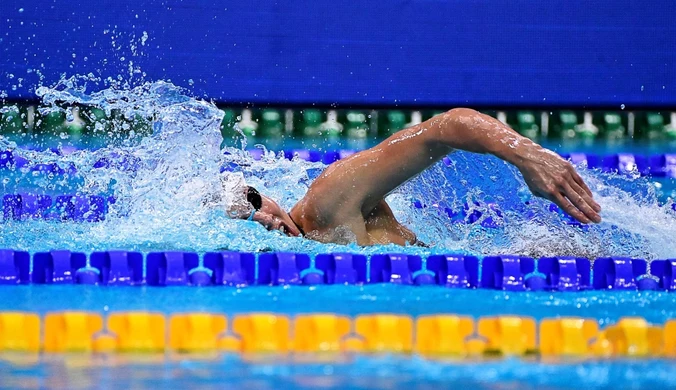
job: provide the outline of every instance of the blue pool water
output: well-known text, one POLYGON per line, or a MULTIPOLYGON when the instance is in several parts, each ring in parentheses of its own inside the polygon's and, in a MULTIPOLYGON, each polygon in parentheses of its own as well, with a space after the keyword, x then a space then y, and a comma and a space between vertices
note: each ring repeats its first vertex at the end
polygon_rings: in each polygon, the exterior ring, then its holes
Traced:
MULTIPOLYGON (((0 355, 0 386, 4 388, 40 388, 45 386, 75 388, 95 387, 112 388, 135 386, 152 386, 227 388, 335 388, 382 389, 395 387, 424 389, 441 386, 472 386, 479 389, 506 388, 583 388, 588 389, 676 387, 676 362, 656 359, 597 361, 593 360, 567 361, 516 359, 471 361, 453 359, 429 360, 414 356, 342 356, 323 363, 311 363, 301 357, 271 357, 250 361, 240 356, 218 355, 204 357, 134 356, 92 356, 75 354, 70 356, 46 356, 37 360, 0 355)), ((212 288, 123 288, 88 286, 16 286, 0 288, 0 310, 28 310, 42 313, 61 310, 89 310, 103 313, 128 310, 146 310, 170 313, 190 311, 224 312, 228 315, 261 311, 287 314, 333 312, 349 315, 379 312, 390 312, 413 315, 447 312, 474 316, 506 314, 527 315, 537 319, 560 316, 596 317, 602 326, 615 322, 620 316, 642 316, 657 324, 676 315, 676 294, 663 292, 645 292, 515 293, 487 290, 448 289, 436 287, 409 287, 384 284, 363 286, 212 288)))
MULTIPOLYGON (((37 92, 43 103, 40 109, 43 113, 62 109, 64 102, 91 105, 127 118, 144 118, 152 123, 152 136, 143 137, 128 133, 128 122, 113 122, 107 131, 110 144, 95 150, 81 150, 62 156, 46 151, 35 151, 20 147, 4 138, 0 138, 0 149, 9 149, 35 164, 55 163, 71 174, 58 174, 32 171, 29 166, 16 171, 4 171, 0 189, 5 193, 32 192, 49 194, 110 195, 117 199, 104 222, 93 224, 51 222, 38 220, 4 224, 0 247, 34 251, 62 248, 87 252, 110 249, 207 251, 221 249, 257 252, 267 250, 315 253, 336 251, 361 252, 390 252, 398 248, 325 245, 298 238, 289 238, 268 232, 257 224, 228 219, 224 212, 226 206, 242 200, 231 196, 242 178, 289 209, 303 196, 312 180, 326 167, 322 164, 278 158, 272 152, 260 161, 254 161, 238 148, 252 147, 244 137, 235 139, 222 151, 220 125, 223 113, 210 103, 190 98, 179 88, 165 82, 146 83, 132 89, 114 88, 93 92, 86 91, 87 77, 63 79, 55 88, 40 87, 37 92), (95 168, 97 161, 113 161, 107 168, 95 168), (222 166, 237 166, 234 172, 220 173, 222 166), (205 200, 218 197, 216 202, 205 200)), ((670 194, 647 178, 598 172, 580 167, 580 171, 603 208, 604 223, 583 229, 567 224, 564 216, 549 211, 550 202, 531 196, 517 169, 493 157, 457 152, 451 155, 448 164, 440 162, 387 197, 397 217, 434 249, 420 253, 462 252, 480 255, 507 253, 533 256, 572 255, 593 258, 606 255, 622 255, 650 259, 671 257, 676 251, 676 244, 669 237, 676 229, 676 222, 668 200, 670 194), (458 213, 475 210, 496 221, 497 228, 487 228, 480 223, 458 224, 448 218, 445 208, 458 213), (410 206, 415 201, 440 206, 415 209, 410 206)))
MULTIPOLYGON (((339 251, 366 253, 406 252, 423 255, 454 252, 482 255, 505 253, 532 256, 572 255, 593 258, 609 254, 654 259, 674 257, 676 219, 667 195, 648 178, 579 169, 603 208, 604 223, 584 228, 567 223, 566 217, 549 210, 549 202, 531 197, 517 170, 492 157, 456 153, 387 197, 397 217, 432 248, 381 246, 362 248, 352 245, 323 244, 269 232, 256 223, 229 219, 221 207, 205 207, 204 195, 235 188, 239 177, 289 208, 305 193, 309 184, 326 166, 269 156, 258 162, 237 151, 245 140, 237 139, 223 153, 219 127, 223 114, 211 104, 190 98, 169 83, 148 83, 131 90, 110 89, 90 94, 73 78, 54 88, 39 89, 45 110, 58 110, 57 102, 78 102, 120 112, 130 118, 140 115, 153 121, 153 135, 145 138, 113 138, 108 145, 63 156, 43 151, 33 151, 0 137, 0 150, 9 149, 33 162, 75 167, 78 173, 62 175, 24 170, 2 172, 2 193, 35 192, 50 194, 110 195, 118 199, 103 222, 85 223, 36 220, 1 222, 0 247, 33 252, 55 249, 68 249, 86 252, 115 249, 143 251, 187 250, 201 252, 217 250, 260 251, 290 251, 314 254, 339 251), (453 221, 436 207, 417 209, 411 206, 416 201, 457 211, 468 207, 497 222, 495 227, 453 221), (104 169, 92 168, 99 159, 134 161, 134 170, 122 164, 104 169), (221 167, 233 163, 239 168, 221 178, 221 167)), ((657 360, 550 363, 542 361, 513 360, 477 362, 427 361, 417 357, 351 357, 343 362, 312 364, 281 360, 253 363, 234 356, 222 356, 206 362, 195 358, 163 359, 156 363, 73 356, 42 360, 34 364, 0 362, 0 387, 120 387, 132 384, 248 388, 284 387, 329 388, 428 388, 452 381, 457 387, 498 388, 559 388, 676 387, 673 362, 657 360)), ((165 312, 204 311, 232 314, 260 311, 288 314, 326 312, 349 314, 389 312, 411 315, 449 313, 477 316, 508 314, 536 317, 579 316, 595 318, 604 326, 624 316, 640 316, 660 325, 676 313, 676 295, 664 292, 633 292, 525 293, 384 285, 352 286, 218 288, 106 288, 94 286, 31 286, 0 287, 0 311, 23 310, 43 313, 59 310, 88 310, 102 312, 145 310, 165 312)))
POLYGON ((5 388, 145 388, 150 387, 173 388, 242 389, 389 389, 397 388, 418 389, 457 388, 488 389, 609 389, 676 388, 676 378, 672 375, 676 366, 673 362, 651 359, 642 360, 542 362, 513 359, 497 361, 439 361, 405 357, 387 356, 371 357, 367 356, 347 357, 340 363, 300 363, 284 357, 275 357, 263 362, 248 362, 237 356, 227 355, 204 358, 166 360, 156 357, 133 357, 113 358, 70 356, 56 357, 37 366, 0 361, 0 370, 3 374, 0 385, 5 388))
POLYGON ((602 326, 613 323, 623 316, 640 316, 659 325, 671 318, 676 318, 676 294, 666 292, 648 291, 641 292, 633 291, 616 292, 596 291, 568 293, 530 292, 507 292, 482 289, 474 290, 445 288, 436 286, 418 287, 378 284, 365 286, 265 287, 250 287, 242 288, 216 287, 199 288, 179 287, 156 288, 150 287, 110 287, 71 285, 41 285, 0 287, 0 310, 23 310, 43 313, 62 310, 84 310, 102 312, 137 310, 155 311, 164 313, 198 311, 225 313, 229 315, 251 312, 268 312, 292 315, 306 313, 329 312, 353 316, 368 313, 396 313, 414 316, 439 313, 451 313, 476 317, 501 314, 529 316, 538 319, 565 316, 574 316, 598 319, 602 326))

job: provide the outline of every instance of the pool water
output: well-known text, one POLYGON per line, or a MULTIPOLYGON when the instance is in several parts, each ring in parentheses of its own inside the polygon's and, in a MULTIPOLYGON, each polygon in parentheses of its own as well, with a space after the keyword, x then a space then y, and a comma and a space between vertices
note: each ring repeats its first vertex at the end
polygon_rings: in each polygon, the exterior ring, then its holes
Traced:
POLYGON ((382 356, 365 356, 347 357, 341 362, 317 363, 299 362, 283 357, 270 357, 267 361, 249 362, 238 356, 224 355, 210 357, 166 359, 158 356, 110 358, 74 356, 59 357, 33 365, 0 361, 0 370, 3 374, 0 384, 3 388, 66 388, 70 389, 97 388, 144 388, 148 387, 238 389, 388 389, 396 388, 417 389, 460 388, 487 389, 569 389, 573 388, 594 389, 609 389, 676 388, 676 378, 672 375, 676 365, 670 361, 650 359, 640 360, 594 361, 531 361, 515 359, 492 361, 449 361, 426 360, 414 357, 382 356))
POLYGON ((110 287, 75 285, 57 285, 3 286, 0 290, 0 311, 16 310, 43 313, 52 311, 79 310, 102 312, 134 311, 139 310, 169 313, 198 311, 222 313, 229 315, 254 312, 270 312, 290 315, 327 312, 352 316, 369 313, 394 313, 413 316, 441 313, 449 313, 477 317, 492 315, 511 315, 528 316, 537 319, 567 316, 596 318, 601 326, 614 323, 621 317, 640 316, 657 325, 676 317, 676 294, 656 291, 591 291, 570 293, 552 292, 510 292, 485 289, 452 289, 435 286, 417 287, 388 284, 374 284, 362 286, 326 285, 312 287, 296 286, 262 286, 238 288, 230 287, 168 287, 164 288, 146 287, 110 287))
MULTIPOLYGON (((352 388, 356 389, 417 388, 425 389, 450 383, 456 386, 473 386, 477 388, 578 388, 593 389, 618 388, 676 387, 676 379, 672 376, 676 361, 654 359, 624 360, 558 360, 533 358, 466 360, 457 358, 431 359, 401 355, 350 355, 334 356, 327 361, 311 357, 291 356, 248 357, 223 354, 201 356, 179 355, 45 355, 41 357, 0 355, 0 387, 23 388, 62 387, 66 388, 150 386, 236 388, 352 388)), ((664 292, 581 292, 577 293, 511 292, 400 286, 383 284, 362 286, 211 288, 172 287, 166 288, 133 287, 125 288, 65 285, 17 286, 0 288, 0 310, 27 310, 42 313, 64 310, 84 310, 105 313, 129 310, 145 310, 169 313, 202 311, 232 314, 256 312, 270 312, 291 315, 303 313, 332 312, 349 315, 388 312, 414 316, 437 313, 455 313, 473 316, 508 314, 531 316, 537 319, 560 316, 577 316, 597 318, 601 325, 613 323, 621 316, 642 316, 654 323, 662 323, 676 314, 676 295, 664 292)))
MULTIPOLYGON (((147 83, 133 89, 113 89, 89 93, 73 78, 54 88, 40 88, 38 92, 46 110, 58 110, 60 101, 91 105, 149 119, 154 124, 152 137, 117 139, 104 146, 60 156, 50 152, 30 150, 0 136, 0 150, 8 149, 36 164, 55 163, 78 172, 63 174, 34 172, 29 168, 2 172, 2 193, 36 192, 50 194, 110 195, 116 198, 104 221, 95 223, 61 222, 40 220, 2 221, 0 247, 33 252, 63 249, 86 252, 117 249, 147 252, 175 250, 202 252, 220 250, 257 252, 286 251, 314 254, 336 252, 433 254, 437 253, 516 254, 536 257, 566 255, 589 257, 616 255, 653 259, 670 258, 676 253, 676 220, 669 196, 650 178, 579 169, 603 208, 604 223, 583 228, 569 223, 565 216, 550 210, 550 203, 531 196, 517 170, 494 158, 456 152, 387 197, 398 219, 413 229, 432 248, 322 244, 267 231, 256 223, 229 219, 223 211, 225 203, 239 201, 234 197, 219 199, 218 207, 206 207, 203 194, 227 193, 223 187, 233 190, 242 178, 289 209, 304 194, 312 180, 326 167, 322 164, 279 158, 270 153, 257 162, 238 149, 252 140, 238 139, 221 151, 220 125, 223 114, 212 104, 185 96, 181 90, 167 82, 147 83), (495 222, 495 226, 450 219, 443 210, 478 211, 495 222), (101 159, 120 162, 106 168, 93 168, 101 159), (237 166, 221 174, 222 166, 237 166), (414 200, 428 207, 413 208, 414 200)), ((668 360, 633 360, 554 362, 524 359, 489 360, 479 362, 426 360, 416 356, 349 356, 340 362, 308 363, 282 357, 255 363, 238 356, 219 355, 207 361, 193 357, 45 356, 31 362, 31 357, 2 356, 0 362, 0 387, 51 387, 194 386, 248 388, 430 388, 449 383, 480 388, 561 388, 676 387, 672 373, 676 365, 668 360)), ((328 312, 352 315, 382 312, 411 315, 446 313, 480 316, 506 314, 542 318, 570 316, 595 318, 603 326, 626 316, 640 316, 658 325, 675 316, 676 295, 665 292, 616 292, 594 291, 572 293, 512 292, 384 285, 356 286, 212 288, 174 288, 35 285, 0 287, 0 311, 22 310, 41 313, 65 310, 83 310, 107 313, 134 309, 168 313, 201 311, 231 314, 265 311, 287 315, 328 312)), ((610 147, 586 146, 595 152, 618 151, 610 147)), ((290 140, 279 148, 309 145, 290 140)), ((648 146, 637 153, 666 151, 648 146)))

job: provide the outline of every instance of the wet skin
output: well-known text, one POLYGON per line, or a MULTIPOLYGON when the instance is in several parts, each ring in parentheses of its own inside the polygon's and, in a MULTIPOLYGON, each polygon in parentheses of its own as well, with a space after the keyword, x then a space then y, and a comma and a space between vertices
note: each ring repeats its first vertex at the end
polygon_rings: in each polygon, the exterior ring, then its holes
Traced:
POLYGON ((376 146, 333 163, 312 183, 304 197, 287 213, 273 200, 264 196, 261 209, 254 214, 254 220, 273 230, 281 230, 292 236, 303 235, 307 238, 323 242, 344 243, 355 242, 360 245, 371 245, 392 243, 401 245, 416 243, 415 234, 398 222, 384 199, 388 194, 456 149, 485 154, 492 154, 516 166, 533 194, 551 201, 582 223, 600 223, 600 206, 595 202, 589 189, 570 163, 551 151, 520 135, 507 126, 493 118, 470 109, 458 108, 436 116, 427 121, 396 133, 376 146))

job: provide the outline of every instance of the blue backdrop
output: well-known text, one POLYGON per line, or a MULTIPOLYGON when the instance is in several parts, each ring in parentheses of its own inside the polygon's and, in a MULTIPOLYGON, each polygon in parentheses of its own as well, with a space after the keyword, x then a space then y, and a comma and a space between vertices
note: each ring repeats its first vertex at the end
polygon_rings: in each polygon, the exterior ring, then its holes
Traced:
POLYGON ((140 0, 94 1, 72 0, 0 1, 0 90, 6 91, 10 99, 34 98, 34 88, 41 74, 48 85, 64 74, 128 75, 129 61, 146 73, 146 80, 169 79, 198 95, 229 103, 323 104, 477 106, 582 106, 639 107, 676 106, 676 2, 669 0, 646 2, 642 0, 367 0, 278 0, 235 1, 225 0, 156 1, 140 0), (149 38, 142 44, 144 31, 149 38))

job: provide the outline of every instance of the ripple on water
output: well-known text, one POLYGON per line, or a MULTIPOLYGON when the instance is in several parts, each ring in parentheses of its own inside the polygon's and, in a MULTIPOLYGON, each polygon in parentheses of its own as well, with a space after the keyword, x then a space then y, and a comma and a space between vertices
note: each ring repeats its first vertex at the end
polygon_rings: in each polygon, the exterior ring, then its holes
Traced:
POLYGON ((400 286, 383 284, 360 286, 293 286, 286 289, 275 286, 259 286, 242 288, 218 287, 193 288, 189 287, 108 287, 77 285, 0 286, 0 311, 17 310, 44 312, 59 310, 84 310, 101 311, 148 310, 161 312, 210 311, 231 314, 259 311, 282 313, 290 315, 301 313, 332 312, 350 315, 378 312, 396 313, 415 316, 427 314, 450 313, 475 317, 500 314, 530 316, 536 319, 567 316, 599 319, 601 325, 612 323, 625 316, 639 316, 659 325, 676 316, 676 294, 660 292, 604 291, 592 291, 569 293, 523 292, 508 292, 489 290, 448 289, 436 286, 422 287, 400 286))

